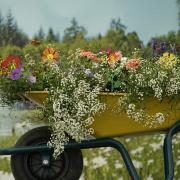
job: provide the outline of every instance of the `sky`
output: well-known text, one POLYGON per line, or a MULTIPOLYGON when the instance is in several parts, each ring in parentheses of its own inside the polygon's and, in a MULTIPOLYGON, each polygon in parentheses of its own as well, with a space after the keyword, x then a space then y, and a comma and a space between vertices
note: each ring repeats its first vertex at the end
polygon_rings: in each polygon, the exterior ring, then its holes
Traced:
POLYGON ((88 32, 88 36, 90 37, 98 35, 99 33, 104 34, 108 30, 112 18, 121 18, 122 23, 127 27, 127 32, 136 31, 141 39, 145 44, 153 36, 161 35, 166 34, 170 31, 174 31, 178 30, 178 16, 177 18, 178 10, 176 0, 0 0, 0 9, 1 13, 5 16, 10 8, 12 13, 17 21, 19 27, 26 33, 31 37, 36 33, 41 25, 46 33, 51 26, 55 31, 60 33, 60 37, 64 36, 63 35, 64 29, 70 26, 70 22, 74 16, 77 19, 78 23, 86 28, 88 32))

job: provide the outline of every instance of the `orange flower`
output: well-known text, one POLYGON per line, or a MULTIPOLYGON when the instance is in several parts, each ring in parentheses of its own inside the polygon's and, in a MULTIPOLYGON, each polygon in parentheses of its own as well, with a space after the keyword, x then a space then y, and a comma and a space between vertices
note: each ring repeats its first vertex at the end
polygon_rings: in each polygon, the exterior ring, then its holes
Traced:
POLYGON ((125 63, 126 69, 137 69, 139 67, 140 63, 141 63, 139 59, 131 59, 129 60, 125 63))
POLYGON ((55 61, 59 58, 59 54, 55 48, 48 48, 44 49, 42 57, 43 61, 55 61))
POLYGON ((31 42, 32 45, 40 45, 41 43, 39 40, 33 39, 31 42))
POLYGON ((109 64, 114 63, 118 61, 122 58, 122 54, 121 51, 117 51, 115 52, 111 52, 108 57, 108 62, 111 63, 109 64))

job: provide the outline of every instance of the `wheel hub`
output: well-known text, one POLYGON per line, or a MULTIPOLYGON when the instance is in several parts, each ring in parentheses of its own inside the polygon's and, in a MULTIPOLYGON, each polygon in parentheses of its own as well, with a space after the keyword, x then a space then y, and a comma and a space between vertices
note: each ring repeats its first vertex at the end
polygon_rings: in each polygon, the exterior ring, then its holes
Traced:
POLYGON ((43 160, 42 163, 43 166, 49 166, 50 165, 50 161, 48 160, 43 160))
POLYGON ((62 177, 66 174, 68 165, 68 157, 64 154, 63 154, 56 159, 53 158, 52 155, 50 156, 46 154, 31 154, 28 159, 29 163, 29 168, 34 177, 38 178, 36 179, 46 180, 47 178, 49 179, 64 178, 62 177))

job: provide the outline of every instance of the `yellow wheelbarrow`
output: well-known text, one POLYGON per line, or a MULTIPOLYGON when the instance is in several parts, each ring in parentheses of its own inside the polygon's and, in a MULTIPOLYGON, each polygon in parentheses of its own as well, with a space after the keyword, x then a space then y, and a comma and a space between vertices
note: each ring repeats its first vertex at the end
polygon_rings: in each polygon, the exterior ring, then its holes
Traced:
MULTIPOLYGON (((46 144, 50 137, 51 133, 50 129, 46 126, 33 129, 28 132, 21 137, 13 148, 0 149, 0 154, 11 154, 11 165, 13 174, 17 180, 69 180, 78 180, 82 172, 83 164, 83 159, 81 149, 104 147, 113 147, 119 151, 124 161, 131 178, 135 180, 139 180, 140 179, 129 155, 123 144, 112 138, 115 137, 149 133, 167 133, 164 142, 164 152, 165 174, 165 180, 172 180, 174 175, 174 170, 172 152, 172 139, 173 135, 180 131, 180 102, 169 101, 168 97, 161 102, 151 98, 146 99, 146 107, 149 114, 154 114, 154 112, 160 112, 169 111, 168 119, 162 124, 152 128, 147 127, 128 118, 126 114, 121 112, 122 113, 116 111, 118 104, 119 98, 125 94, 119 93, 101 93, 99 96, 100 101, 106 103, 107 107, 105 111, 99 114, 95 115, 95 120, 92 125, 95 132, 94 134, 95 138, 90 140, 86 140, 80 143, 72 141, 65 146, 65 151, 56 159, 52 158, 53 149, 50 149, 46 144)), ((43 106, 43 103, 48 95, 48 91, 31 91, 24 94, 26 98, 40 106, 43 106)))

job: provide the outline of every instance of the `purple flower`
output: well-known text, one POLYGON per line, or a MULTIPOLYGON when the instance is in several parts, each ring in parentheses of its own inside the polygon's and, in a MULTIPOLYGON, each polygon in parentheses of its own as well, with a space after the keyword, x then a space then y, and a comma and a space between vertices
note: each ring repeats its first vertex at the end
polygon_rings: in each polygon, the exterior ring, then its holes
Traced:
POLYGON ((175 43, 174 44, 170 44, 170 52, 174 54, 176 50, 176 46, 175 43))
POLYGON ((13 80, 18 80, 20 78, 21 72, 21 67, 14 69, 9 76, 10 79, 13 80))
POLYGON ((160 49, 162 52, 166 50, 167 47, 165 42, 161 42, 160 45, 160 49))
POLYGON ((36 77, 31 75, 27 77, 27 80, 31 83, 33 84, 36 83, 36 77))
POLYGON ((152 40, 151 46, 153 50, 157 50, 156 49, 158 45, 157 40, 152 40))
POLYGON ((87 76, 87 77, 92 78, 94 77, 94 75, 90 69, 85 69, 85 71, 84 71, 87 76))

